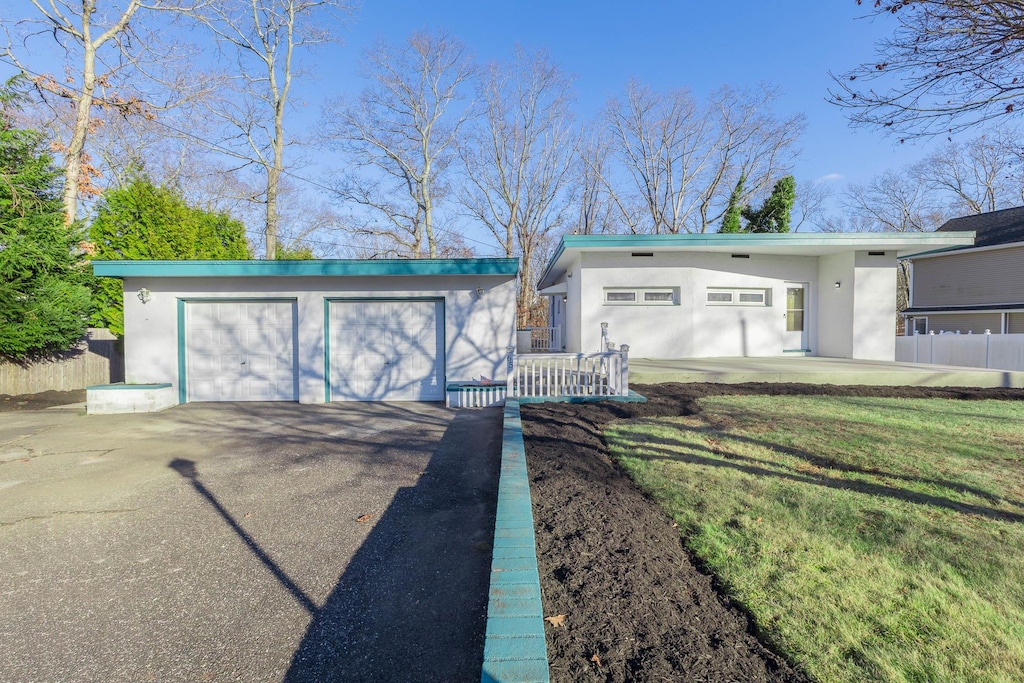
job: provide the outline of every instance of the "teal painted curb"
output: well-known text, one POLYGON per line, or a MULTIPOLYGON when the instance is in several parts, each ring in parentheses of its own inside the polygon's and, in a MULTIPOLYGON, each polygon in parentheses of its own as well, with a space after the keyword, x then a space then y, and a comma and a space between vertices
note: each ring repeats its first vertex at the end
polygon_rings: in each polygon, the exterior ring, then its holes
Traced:
POLYGON ((550 683, 549 675, 531 503, 519 406, 519 400, 506 399, 504 411, 501 463, 494 538, 481 683, 550 683))
POLYGON ((518 397, 519 404, 550 403, 548 402, 577 404, 586 403, 593 403, 606 401, 613 402, 636 403, 647 403, 647 398, 631 390, 627 396, 554 396, 518 397))

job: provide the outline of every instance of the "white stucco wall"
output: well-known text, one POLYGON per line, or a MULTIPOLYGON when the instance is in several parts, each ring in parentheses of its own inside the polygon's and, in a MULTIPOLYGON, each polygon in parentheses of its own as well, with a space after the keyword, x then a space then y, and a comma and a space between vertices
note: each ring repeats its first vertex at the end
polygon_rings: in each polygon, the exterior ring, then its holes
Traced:
POLYGON ((886 256, 871 256, 866 252, 857 252, 855 258, 855 287, 852 332, 852 359, 891 361, 895 360, 896 321, 897 317, 896 306, 896 259, 893 253, 886 256))
POLYGON ((732 356, 781 356, 784 346, 786 286, 790 281, 809 284, 807 314, 811 322, 808 343, 813 350, 816 340, 816 297, 814 292, 818 278, 817 258, 813 257, 767 256, 752 255, 749 259, 732 258, 730 254, 687 252, 656 253, 654 257, 633 257, 628 253, 582 252, 580 344, 570 348, 587 352, 597 351, 600 347, 601 321, 609 322, 609 337, 612 342, 630 344, 632 355, 639 357, 672 358, 732 356), (678 287, 679 303, 673 306, 615 305, 604 303, 604 290, 609 287, 678 287), (770 306, 708 306, 706 298, 708 287, 770 289, 770 306))
POLYGON ((839 254, 819 257, 819 265, 818 320, 818 338, 817 355, 844 358, 852 358, 853 344, 854 287, 854 251, 839 254), (834 286, 837 281, 840 285, 839 289, 834 286))
POLYGON ((322 403, 324 399, 324 298, 347 297, 386 298, 430 297, 445 299, 446 382, 486 378, 505 379, 506 347, 514 344, 515 308, 515 281, 511 277, 484 275, 453 276, 305 277, 234 277, 208 278, 134 277, 125 279, 125 367, 127 383, 172 383, 178 391, 179 330, 177 300, 212 298, 280 298, 297 300, 299 397, 301 403, 322 403), (143 305, 135 294, 143 287, 151 291, 151 300, 143 305), (485 291, 479 297, 477 287, 485 291))
POLYGON ((852 250, 831 256, 753 255, 734 259, 730 253, 656 251, 654 257, 633 257, 629 252, 582 251, 569 268, 574 277, 561 279, 568 284, 567 351, 597 352, 601 343, 601 322, 609 322, 609 341, 629 344, 634 357, 675 358, 750 356, 779 356, 785 354, 786 287, 794 282, 806 284, 807 347, 813 355, 892 361, 896 350, 892 324, 895 314, 895 252, 880 257, 852 250), (643 288, 677 288, 679 297, 676 305, 617 305, 604 303, 604 288, 643 288), (770 290, 770 301, 768 306, 741 306, 707 305, 708 288, 745 288, 770 290))

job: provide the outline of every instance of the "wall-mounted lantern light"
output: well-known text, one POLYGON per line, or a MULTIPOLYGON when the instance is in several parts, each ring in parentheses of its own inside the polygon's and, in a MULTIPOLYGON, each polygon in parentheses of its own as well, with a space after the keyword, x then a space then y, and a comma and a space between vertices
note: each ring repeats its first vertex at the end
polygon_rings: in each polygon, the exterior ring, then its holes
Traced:
POLYGON ((138 291, 137 296, 141 303, 146 304, 151 300, 151 293, 148 289, 143 287, 138 291))
POLYGON ((840 281, 836 281, 833 286, 837 289, 841 287, 841 283, 840 281))

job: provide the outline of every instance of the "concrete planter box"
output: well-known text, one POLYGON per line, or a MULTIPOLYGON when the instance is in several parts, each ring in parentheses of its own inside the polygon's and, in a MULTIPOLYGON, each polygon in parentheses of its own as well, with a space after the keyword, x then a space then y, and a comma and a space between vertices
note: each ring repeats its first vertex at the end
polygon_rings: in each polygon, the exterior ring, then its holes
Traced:
POLYGON ((471 407, 475 408, 484 407, 502 406, 505 402, 507 387, 505 383, 482 384, 478 382, 461 382, 457 383, 449 383, 446 388, 446 407, 461 408, 471 407))
POLYGON ((103 414, 157 412, 178 404, 177 394, 170 383, 160 383, 156 384, 117 384, 87 386, 87 414, 103 414))

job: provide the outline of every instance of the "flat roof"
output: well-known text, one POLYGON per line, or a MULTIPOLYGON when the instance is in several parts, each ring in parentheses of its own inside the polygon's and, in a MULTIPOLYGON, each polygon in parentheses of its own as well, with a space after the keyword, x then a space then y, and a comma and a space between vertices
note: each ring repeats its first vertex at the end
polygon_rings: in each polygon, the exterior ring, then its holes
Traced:
POLYGON ((280 261, 262 260, 117 260, 92 262, 94 274, 99 277, 258 277, 281 276, 405 276, 428 275, 496 275, 515 276, 518 271, 518 258, 473 258, 466 259, 361 259, 285 260, 280 261))
POLYGON ((805 256, 823 256, 852 251, 878 250, 895 252, 899 256, 926 250, 973 245, 975 236, 973 232, 947 232, 921 233, 739 233, 632 235, 566 235, 550 260, 539 283, 539 288, 546 288, 558 281, 577 254, 586 251, 619 252, 691 252, 805 256))

